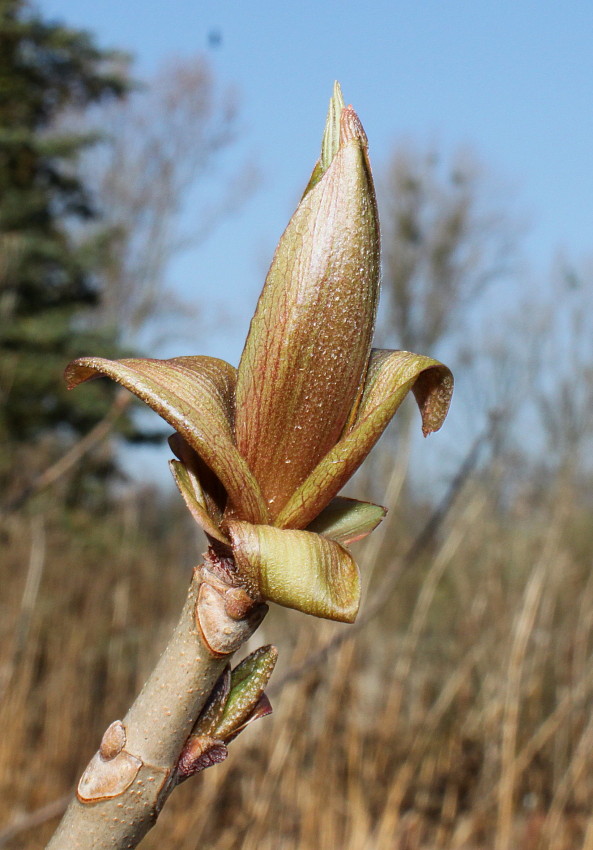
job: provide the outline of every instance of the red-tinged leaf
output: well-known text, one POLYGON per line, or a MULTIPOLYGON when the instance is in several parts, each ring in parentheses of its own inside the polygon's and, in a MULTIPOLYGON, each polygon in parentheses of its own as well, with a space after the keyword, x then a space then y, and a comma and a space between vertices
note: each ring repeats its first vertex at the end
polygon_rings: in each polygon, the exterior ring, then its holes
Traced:
POLYGON ((422 420, 422 431, 425 436, 440 429, 448 412, 454 387, 453 376, 448 367, 434 359, 409 352, 384 349, 373 349, 365 382, 363 396, 351 431, 362 428, 380 427, 382 432, 411 388, 420 411, 422 420))
POLYGON ((314 532, 334 540, 343 545, 347 545, 363 538, 373 531, 383 519, 386 513, 385 508, 372 503, 336 496, 308 526, 306 530, 314 532))
POLYGON ((228 528, 238 569, 259 589, 263 598, 316 616, 344 622, 353 622, 358 610, 360 598, 360 578, 357 565, 349 553, 338 543, 311 532, 279 529, 271 526, 255 525, 243 522, 228 522, 228 528))
POLYGON ((409 391, 413 390, 422 415, 423 431, 425 435, 440 428, 447 413, 453 389, 453 378, 449 368, 430 358, 402 351, 373 350, 363 395, 357 410, 355 419, 344 436, 327 454, 307 479, 295 492, 275 522, 279 527, 292 528, 308 525, 331 500, 361 464, 377 441, 409 391))
POLYGON ((273 519, 310 472, 340 437, 362 383, 369 357, 379 291, 379 232, 372 178, 366 152, 366 136, 353 110, 343 109, 341 115, 339 150, 315 186, 305 194, 279 243, 249 332, 238 373, 236 427, 237 446, 258 480, 273 519))
POLYGON ((195 520, 205 533, 225 544, 230 543, 208 512, 206 500, 198 479, 181 461, 170 460, 169 465, 173 476, 187 507, 195 520))
POLYGON ((197 453, 183 438, 179 433, 175 432, 168 439, 169 447, 186 468, 191 471, 198 481, 204 497, 207 512, 219 528, 221 525, 227 501, 227 494, 220 481, 209 467, 204 462, 197 453))
POLYGON ((212 357, 192 356, 162 360, 133 358, 115 361, 102 358, 86 357, 74 361, 66 368, 66 378, 69 388, 95 377, 105 375, 119 382, 152 408, 179 433, 213 471, 224 485, 236 514, 255 522, 266 521, 267 510, 256 480, 234 444, 233 432, 234 390, 237 372, 231 365, 212 357))
POLYGON ((203 770, 220 763, 226 759, 229 754, 225 744, 220 740, 212 738, 206 735, 196 736, 191 735, 182 751, 177 767, 177 781, 180 783, 203 770))

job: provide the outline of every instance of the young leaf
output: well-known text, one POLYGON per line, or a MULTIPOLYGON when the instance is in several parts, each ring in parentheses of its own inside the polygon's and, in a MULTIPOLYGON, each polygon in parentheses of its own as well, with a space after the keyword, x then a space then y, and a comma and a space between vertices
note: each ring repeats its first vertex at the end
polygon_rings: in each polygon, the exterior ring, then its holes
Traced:
POLYGON ((326 123, 322 141, 321 156, 314 169, 304 193, 303 197, 317 184, 329 166, 339 148, 340 138, 340 124, 342 111, 345 106, 340 84, 335 80, 333 94, 330 100, 326 123))
POLYGON ((452 373, 446 366, 431 358, 403 351, 373 348, 365 381, 363 395, 359 406, 355 413, 354 420, 347 428, 349 432, 364 419, 373 418, 377 425, 381 425, 389 415, 386 425, 407 393, 403 387, 410 382, 422 419, 422 429, 424 436, 439 430, 445 420, 450 404, 454 385, 452 373))
POLYGON ((205 510, 220 529, 227 501, 227 494, 222 484, 212 470, 178 432, 174 432, 168 439, 168 444, 178 460, 196 477, 204 499, 205 510))
POLYGON ((337 496, 323 510, 308 526, 306 530, 328 537, 343 545, 347 545, 363 538, 373 531, 386 515, 386 509, 375 504, 337 496))
POLYGON ((228 544, 228 540, 208 512, 206 500, 197 476, 179 461, 171 460, 169 465, 175 481, 188 508, 194 519, 207 534, 223 543, 228 544))
POLYGON ((109 376, 124 386, 146 403, 183 436, 221 480, 233 505, 240 508, 242 516, 257 522, 265 521, 267 510, 257 483, 245 461, 235 447, 233 435, 234 389, 237 371, 225 361, 203 356, 191 356, 162 360, 133 358, 116 361, 93 357, 81 358, 72 362, 66 369, 66 378, 69 388, 101 375, 109 376))
POLYGON ((309 531, 296 531, 242 522, 228 522, 228 528, 237 565, 240 571, 256 584, 264 599, 317 616, 344 622, 353 622, 358 610, 360 598, 360 579, 357 565, 349 553, 336 542, 309 531))
POLYGON ((374 350, 372 356, 362 397, 354 422, 346 433, 328 453, 293 495, 275 521, 276 526, 296 528, 310 523, 353 474, 372 449, 408 392, 420 381, 415 394, 422 414, 424 435, 439 429, 445 418, 453 389, 453 380, 450 370, 442 364, 430 358, 402 351, 374 350))

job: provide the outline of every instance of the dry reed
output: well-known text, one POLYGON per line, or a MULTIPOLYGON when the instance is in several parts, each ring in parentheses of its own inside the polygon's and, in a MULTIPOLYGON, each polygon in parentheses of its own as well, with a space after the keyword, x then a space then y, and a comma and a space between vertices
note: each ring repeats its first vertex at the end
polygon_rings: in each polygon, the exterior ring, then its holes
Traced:
MULTIPOLYGON (((468 483, 438 537, 411 570, 401 573, 395 592, 375 618, 315 666, 306 663, 341 627, 291 612, 273 610, 257 642, 274 641, 282 652, 278 678, 304 664, 303 672, 274 695, 275 714, 248 730, 232 747, 229 760, 178 789, 143 846, 151 848, 238 850, 334 850, 452 850, 566 850, 578 846, 592 848, 593 728, 589 707, 593 693, 593 580, 590 574, 593 531, 587 532, 582 501, 568 489, 555 489, 528 505, 503 501, 494 479, 484 474, 468 483)), ((0 844, 10 850, 42 848, 55 823, 30 815, 67 794, 109 722, 123 713, 162 645, 183 598, 196 542, 179 510, 146 497, 122 503, 119 509, 92 521, 75 511, 61 512, 58 505, 36 505, 36 519, 18 513, 5 519, 1 531, 0 783, 0 844)), ((411 544, 395 520, 373 566, 373 586, 378 586, 411 544)))

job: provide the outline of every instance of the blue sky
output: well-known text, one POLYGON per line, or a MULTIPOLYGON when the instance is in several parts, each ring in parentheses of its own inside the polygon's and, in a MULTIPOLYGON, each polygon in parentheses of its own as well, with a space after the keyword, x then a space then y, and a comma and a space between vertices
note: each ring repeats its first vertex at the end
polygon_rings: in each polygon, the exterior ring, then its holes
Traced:
MULTIPOLYGON (((589 0, 433 0, 369 0, 363 3, 303 0, 292 4, 257 0, 39 0, 41 12, 94 32, 100 43, 135 53, 139 75, 151 75, 167 57, 206 52, 222 82, 237 86, 242 106, 243 139, 232 155, 254 154, 265 177, 258 192, 239 214, 225 222, 205 246, 179 260, 171 274, 185 296, 215 300, 226 291, 234 308, 231 335, 202 338, 195 349, 237 362, 249 319, 273 248, 290 215, 315 160, 333 79, 340 79, 346 99, 357 109, 369 137, 371 157, 377 168, 398 139, 436 145, 448 152, 464 144, 475 150, 509 198, 509 207, 530 224, 522 245, 532 276, 547 274, 552 258, 561 249, 577 260, 592 254, 593 134, 593 5, 589 0), (208 45, 211 31, 220 31, 221 43, 215 50, 208 45)), ((170 353, 195 353, 186 349, 170 353)))
MULTIPOLYGON (((444 144, 470 143, 494 168, 517 185, 540 238, 580 250, 589 238, 593 172, 590 161, 593 144, 593 3, 576 0, 561 4, 550 0, 373 0, 364 3, 302 0, 297 4, 227 0, 99 0, 42 0, 43 11, 94 31, 102 43, 128 49, 137 56, 139 73, 152 74, 164 58, 207 51, 221 78, 238 86, 244 109, 246 144, 256 151, 270 178, 258 203, 277 208, 285 218, 317 152, 319 135, 333 78, 341 80, 346 97, 360 113, 371 142, 371 153, 378 162, 397 138, 437 139, 444 144), (220 48, 208 49, 208 33, 214 30, 221 32, 220 48)), ((268 215, 263 218, 262 238, 268 238, 268 215)))

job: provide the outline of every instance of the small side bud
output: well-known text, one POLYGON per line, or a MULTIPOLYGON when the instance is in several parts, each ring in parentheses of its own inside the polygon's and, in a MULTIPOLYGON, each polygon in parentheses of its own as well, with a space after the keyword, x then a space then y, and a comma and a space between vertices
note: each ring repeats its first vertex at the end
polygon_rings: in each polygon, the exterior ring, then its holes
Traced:
POLYGON ((231 588, 225 592, 225 612, 234 620, 241 620, 249 615, 254 606, 254 600, 243 588, 231 588))
POLYGON ((268 609, 267 604, 252 602, 250 608, 245 611, 239 620, 236 616, 238 612, 231 604, 231 613, 227 608, 228 601, 226 591, 213 586, 209 581, 204 581, 200 587, 196 604, 195 613, 196 624, 208 648, 215 657, 222 657, 236 651, 253 633, 261 623, 268 609))
POLYGON ((125 727, 121 720, 115 720, 106 730, 101 741, 100 748, 90 761, 81 777, 77 789, 77 796, 80 802, 89 803, 119 796, 131 785, 143 765, 142 760, 128 752, 124 749, 127 737, 125 727))
POLYGON ((216 729, 216 736, 227 743, 234 739, 239 732, 252 722, 271 713, 272 709, 264 691, 275 666, 278 656, 276 647, 269 645, 258 648, 247 657, 231 672, 230 692, 220 721, 216 729))
POLYGON ((104 734, 100 745, 99 752, 102 758, 107 761, 116 757, 123 749, 126 742, 126 733, 124 725, 120 720, 116 720, 108 727, 104 734))

